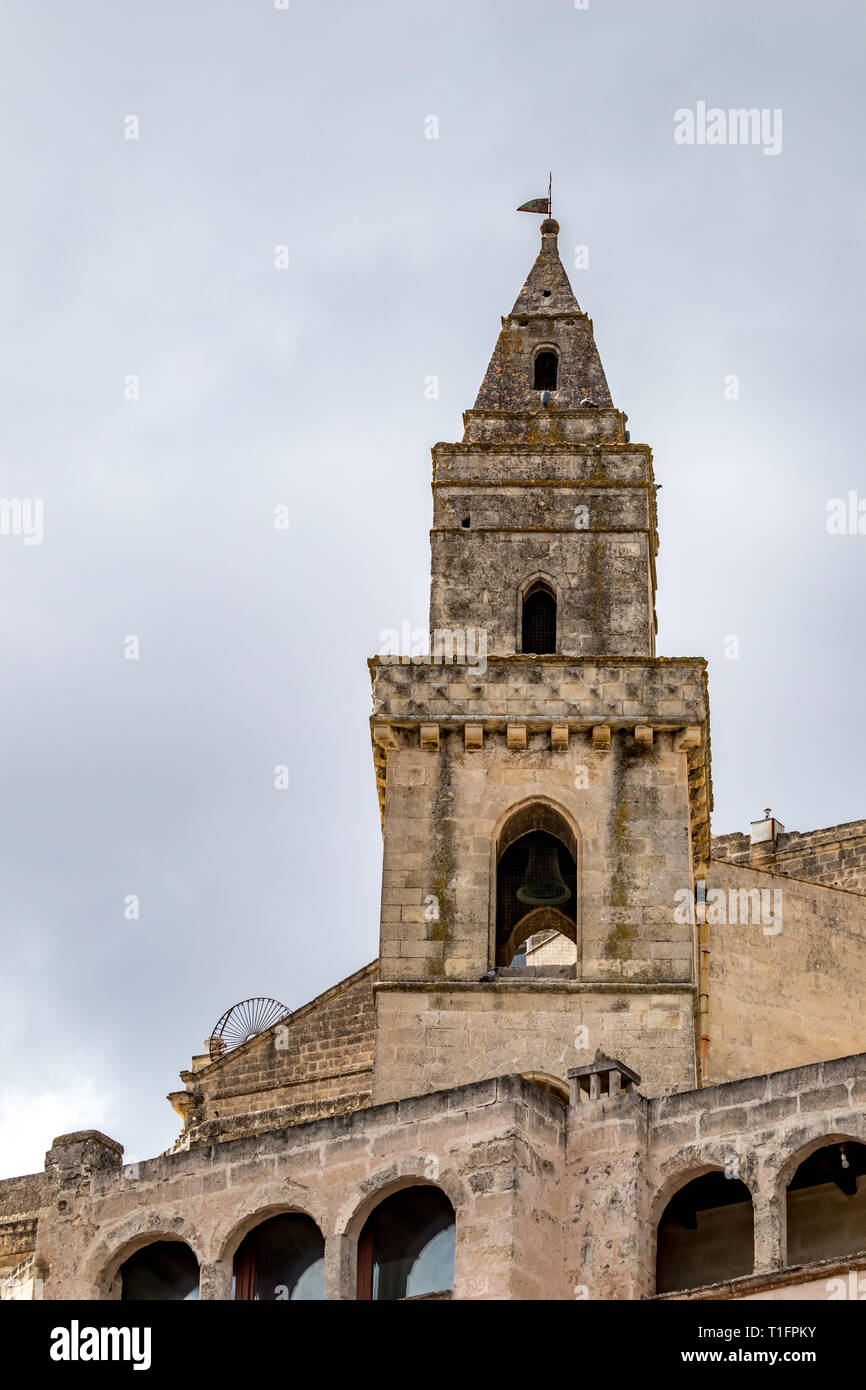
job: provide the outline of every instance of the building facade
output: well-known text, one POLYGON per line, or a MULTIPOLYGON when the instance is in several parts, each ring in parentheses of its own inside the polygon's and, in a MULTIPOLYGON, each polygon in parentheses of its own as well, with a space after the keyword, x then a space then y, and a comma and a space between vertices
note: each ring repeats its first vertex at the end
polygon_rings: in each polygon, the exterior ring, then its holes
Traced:
POLYGON ((588 316, 578 306, 557 251, 558 223, 544 220, 540 252, 501 332, 461 442, 434 446, 429 654, 373 658, 372 750, 384 843, 379 959, 234 1049, 213 1038, 170 1098, 184 1127, 169 1153, 124 1167, 120 1144, 93 1130, 56 1138, 41 1173, 0 1182, 0 1269, 7 1298, 574 1299, 866 1297, 866 822, 791 835, 768 813, 745 834, 712 838, 709 712, 705 661, 656 656, 656 491, 650 447, 630 440, 626 416, 613 405, 588 316))

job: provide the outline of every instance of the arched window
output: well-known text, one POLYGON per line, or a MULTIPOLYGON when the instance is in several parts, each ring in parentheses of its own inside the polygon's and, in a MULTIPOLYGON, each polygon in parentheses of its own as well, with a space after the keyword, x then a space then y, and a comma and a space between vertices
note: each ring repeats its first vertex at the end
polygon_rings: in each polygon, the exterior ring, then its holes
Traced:
POLYGON ((814 1152, 800 1164, 787 1190, 787 1264, 792 1265, 854 1254, 866 1250, 866 1145, 849 1140, 825 1145, 814 1152))
POLYGON ((385 1199, 369 1216, 358 1241, 358 1298, 362 1300, 398 1300, 449 1291, 453 1286, 456 1230, 454 1209, 443 1192, 434 1186, 414 1186, 402 1190, 385 1199))
POLYGON ((558 362, 558 354, 552 350, 546 349, 538 352, 534 360, 534 375, 533 386, 535 390, 557 390, 558 362))
POLYGON ((242 1301, 315 1301, 324 1299, 324 1239, 316 1223, 303 1213, 285 1213, 264 1221, 247 1234, 234 1256, 234 1299, 242 1301))
POLYGON ((564 818, 552 808, 541 803, 520 808, 508 819, 500 834, 497 847, 496 892, 496 967, 565 967, 572 971, 577 959, 577 874, 575 837, 564 818))
POLYGON ((726 1177, 722 1171, 713 1171, 690 1181, 671 1198, 662 1214, 657 1233, 657 1293, 666 1293, 712 1284, 751 1273, 754 1265, 754 1232, 751 1193, 741 1180, 726 1177))
POLYGON ((522 615, 521 649, 522 653, 543 654, 555 653, 557 649, 557 606, 556 599, 550 587, 541 580, 532 585, 523 598, 522 615))
POLYGON ((130 1256, 122 1265, 119 1272, 121 1287, 120 1298, 127 1301, 197 1300, 199 1296, 199 1264, 186 1242, 159 1240, 143 1247, 130 1256))

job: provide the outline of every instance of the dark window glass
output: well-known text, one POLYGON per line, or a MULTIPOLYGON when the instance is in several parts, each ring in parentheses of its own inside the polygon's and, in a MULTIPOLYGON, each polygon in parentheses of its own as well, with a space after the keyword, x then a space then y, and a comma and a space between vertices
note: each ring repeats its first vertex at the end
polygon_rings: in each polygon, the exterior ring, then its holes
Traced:
POLYGON ((311 1218, 299 1213, 287 1213, 265 1221, 248 1233, 235 1255, 234 1266, 234 1299, 244 1301, 315 1301, 324 1299, 324 1239, 317 1225, 311 1218))
POLYGON ((449 1290, 453 1287, 456 1226, 454 1211, 446 1196, 438 1188, 419 1186, 402 1190, 382 1202, 369 1217, 359 1240, 358 1255, 358 1296, 363 1299, 396 1300, 449 1290))
POLYGON ((542 351, 537 354, 534 363, 534 390, 557 390, 558 359, 556 353, 551 351, 542 351))
POLYGON ((538 586, 524 597, 522 619, 522 635, 521 650, 525 653, 543 654, 556 652, 556 600, 546 587, 538 586))

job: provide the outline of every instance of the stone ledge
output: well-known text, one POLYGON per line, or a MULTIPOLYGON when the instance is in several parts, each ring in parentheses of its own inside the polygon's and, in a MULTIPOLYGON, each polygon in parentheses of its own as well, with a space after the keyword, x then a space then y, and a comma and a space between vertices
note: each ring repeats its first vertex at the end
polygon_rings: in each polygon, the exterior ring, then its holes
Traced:
MULTIPOLYGON (((825 1066, 832 1069, 827 1085, 838 1086, 836 1078, 839 1070, 858 1075, 866 1074, 866 1052, 819 1062, 729 1081, 712 1083, 697 1090, 656 1097, 651 1102, 659 1121, 684 1117, 690 1113, 708 1111, 721 1115, 740 1106, 759 1106, 766 1100, 783 1098, 789 1095, 803 1096, 811 1091, 820 1098, 825 1094, 825 1066)), ((827 1089, 826 1109, 835 1105, 832 1093, 827 1089)))
POLYGON ((666 995, 672 993, 694 994, 698 986, 690 982, 642 981, 600 981, 533 978, 529 979, 503 978, 498 976, 493 981, 474 981, 461 980, 445 981, 379 981, 373 987, 374 992, 449 993, 475 991, 492 992, 549 991, 569 993, 666 995))
POLYGON ((486 664, 393 661, 379 657, 370 660, 374 707, 372 722, 378 744, 389 742, 383 726, 450 722, 459 723, 476 718, 514 722, 518 704, 520 722, 611 724, 625 727, 646 726, 684 729, 701 725, 708 720, 704 662, 700 659, 667 660, 645 657, 617 659, 558 656, 541 657, 518 654, 487 658, 486 664))
POLYGON ((650 1301, 715 1300, 741 1300, 745 1295, 788 1286, 793 1287, 819 1279, 845 1274, 852 1268, 861 1272, 866 1266, 866 1251, 860 1251, 844 1257, 815 1262, 810 1264, 784 1267, 778 1270, 751 1274, 714 1284, 688 1288, 649 1296, 650 1301))

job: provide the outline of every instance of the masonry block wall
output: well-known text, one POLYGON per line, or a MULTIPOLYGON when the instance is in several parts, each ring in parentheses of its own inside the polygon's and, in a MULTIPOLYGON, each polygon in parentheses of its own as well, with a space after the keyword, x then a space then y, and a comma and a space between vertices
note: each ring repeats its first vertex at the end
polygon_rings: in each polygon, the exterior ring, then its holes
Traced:
POLYGON ((751 845, 749 835, 736 833, 712 837, 712 856, 714 860, 760 867, 774 873, 866 894, 866 821, 861 820, 806 832, 783 832, 774 844, 751 845), (756 863, 758 858, 765 862, 756 863))
POLYGON ((520 651, 520 590, 532 576, 543 576, 552 584, 558 599, 558 649, 566 654, 654 654, 654 558, 657 547, 651 454, 647 446, 561 444, 562 432, 554 416, 545 449, 485 444, 437 445, 434 451, 434 522, 431 537, 432 571, 430 621, 432 629, 484 628, 488 652, 503 655, 520 651))
MULTIPOLYGON (((404 1186, 436 1184, 456 1210, 455 1299, 636 1299, 656 1296, 656 1227, 672 1195, 698 1175, 731 1169, 750 1191, 754 1217, 754 1273, 695 1296, 772 1297, 816 1285, 815 1270, 792 1271, 786 1221, 787 1186, 801 1161, 827 1143, 866 1140, 866 822, 788 835, 756 848, 740 835, 708 837, 712 802, 706 669, 702 660, 655 658, 656 490, 649 447, 629 442, 625 415, 613 407, 591 326, 570 290, 549 217, 542 224, 542 250, 501 332, 461 443, 435 446, 430 628, 450 632, 457 659, 372 660, 372 741, 384 837, 380 958, 216 1062, 197 1056, 172 1099, 185 1130, 167 1155, 124 1166, 121 1145, 92 1129, 58 1137, 41 1173, 0 1183, 0 1273, 26 1297, 108 1299, 119 1296, 121 1264, 149 1241, 185 1240, 199 1261, 202 1299, 231 1299, 233 1258, 247 1232, 278 1212, 305 1212, 323 1232, 326 1298, 355 1298, 358 1236, 374 1207, 404 1186), (567 849, 572 917, 553 913, 560 885, 551 868, 531 881, 529 849, 506 892, 540 908, 545 931, 562 925, 569 951, 563 963, 511 965, 529 914, 508 917, 497 942, 497 859, 509 827, 508 853, 529 832, 567 849), (736 908, 696 928, 690 906, 702 878, 736 908), (537 579, 544 618, 526 633, 543 651, 523 653, 521 603, 537 579), (548 387, 535 380, 536 354, 547 356, 548 387)), ((805 1249, 824 1211, 844 1223, 846 1191, 822 1210, 803 1184, 791 1197, 807 1213, 805 1249)), ((736 1189, 743 1227, 750 1206, 736 1189)))
POLYGON ((651 749, 641 749, 631 731, 616 731, 604 752, 594 748, 590 733, 571 735, 566 752, 551 749, 550 731, 529 735, 524 749, 509 748, 505 730, 487 733, 482 751, 467 751, 462 730, 442 729, 437 749, 420 748, 409 731, 388 755, 380 967, 380 980, 478 980, 492 965, 497 833, 513 809, 534 798, 546 799, 571 819, 578 843, 579 978, 602 981, 692 981, 692 929, 688 922, 676 922, 677 891, 688 889, 691 881, 687 759, 670 734, 659 734, 651 749))
POLYGON ((568 1114, 566 1186, 567 1246, 567 1277, 572 1297, 584 1300, 607 1299, 637 1299, 654 1291, 649 1261, 648 1236, 649 1187, 647 1181, 647 1103, 643 1095, 632 1093, 578 1104, 575 1089, 568 1114))
POLYGON ((524 1084, 515 1097, 515 1126, 513 1140, 514 1182, 512 1274, 512 1298, 522 1300, 567 1299, 573 1296, 568 1281, 566 1266, 566 1248, 571 1244, 571 1234, 567 1225, 565 1172, 567 1107, 560 1101, 544 1094, 536 1086, 524 1084))
POLYGON ((35 1250, 36 1230, 38 1213, 45 1200, 45 1174, 39 1173, 0 1181, 0 1279, 8 1274, 35 1250))
POLYGON ((764 890, 768 906, 777 891, 781 896, 781 930, 754 920, 709 925, 709 1051, 706 1078, 710 1081, 749 1076, 781 1068, 860 1052, 866 1045, 866 897, 717 860, 711 864, 706 885, 724 890, 729 905, 732 892, 739 903, 740 890, 764 890))
MULTIPOLYGON (((167 1155, 124 1167, 120 1145, 95 1131, 60 1136, 46 1156, 46 1171, 38 1177, 40 1204, 33 1265, 47 1298, 117 1298, 119 1265, 151 1239, 179 1239, 188 1243, 200 1265, 202 1298, 230 1299, 233 1255, 249 1229, 278 1211, 302 1211, 316 1221, 325 1238, 326 1297, 354 1299, 357 1237, 371 1209, 402 1186, 431 1182, 447 1193, 457 1217, 454 1299, 584 1300, 649 1298, 655 1295, 655 1230, 670 1196, 692 1178, 713 1169, 734 1172, 750 1191, 754 1210, 754 1273, 705 1296, 750 1297, 762 1289, 773 1296, 811 1275, 789 1270, 785 1193, 799 1163, 823 1143, 841 1139, 866 1142, 866 1055, 860 1055, 652 1099, 637 1090, 580 1100, 574 1087, 568 1106, 519 1076, 504 1077, 167 1155)), ((0 1182, 0 1208, 22 1200, 11 1184, 0 1182)))
POLYGON ((454 1298, 509 1299, 531 1286, 539 1298, 562 1297, 561 1228, 555 1195, 564 1140, 564 1109, 535 1086, 516 1078, 502 1078, 450 1092, 370 1109, 122 1166, 119 1147, 99 1134, 63 1136, 48 1153, 45 1204, 39 1222, 36 1258, 47 1298, 117 1298, 117 1270, 128 1255, 152 1239, 182 1239, 190 1245, 201 1266, 202 1298, 231 1298, 232 1257, 249 1228, 278 1211, 299 1210, 313 1217, 325 1237, 326 1297, 354 1299, 357 1237, 370 1210, 391 1192, 408 1185, 432 1181, 446 1193, 458 1214, 454 1298), (537 1260, 541 1235, 553 1240, 541 1262, 537 1260))
MULTIPOLYGON (((647 1102, 648 1140, 646 1175, 650 1194, 646 1280, 651 1291, 655 1257, 655 1227, 665 1204, 684 1179, 712 1167, 736 1172, 751 1192, 754 1210, 755 1277, 743 1280, 736 1296, 749 1297, 751 1283, 758 1284, 770 1277, 777 1290, 792 1282, 784 1277, 784 1267, 789 1264, 786 1225, 786 1188, 803 1159, 823 1144, 846 1137, 862 1143, 866 1137, 866 1055, 860 1054, 708 1087, 688 1095, 672 1095, 647 1102)), ((730 1296, 735 1290, 719 1291, 715 1297, 730 1296)))
POLYGON ((193 1069, 180 1073, 187 1089, 169 1097, 185 1124, 185 1140, 200 1142, 257 1127, 247 1121, 255 1112, 283 1110, 283 1122, 357 1108, 371 1101, 374 1019, 373 985, 378 969, 375 961, 293 1013, 283 1024, 260 1034, 215 1063, 206 1055, 193 1059, 193 1069))
MULTIPOLYGON (((705 1293, 709 1297, 752 1297, 758 1289, 769 1290, 764 1296, 780 1296, 797 1282, 785 1269, 790 1264, 786 1228, 786 1190, 800 1162, 822 1144, 844 1137, 861 1142, 866 1138, 866 1055, 862 1054, 652 1099, 636 1092, 569 1106, 566 1174, 567 1282, 588 1300, 643 1298, 655 1295, 656 1229, 669 1198, 690 1179, 712 1170, 728 1171, 743 1181, 751 1194, 754 1214, 754 1274, 705 1293)), ((826 1297, 826 1276, 815 1296, 826 1297)))
POLYGON ((525 750, 509 749, 506 731, 485 732, 483 750, 467 751, 463 730, 442 729, 437 749, 421 748, 413 731, 399 731, 399 744, 388 752, 381 936, 373 1098, 378 1101, 507 1070, 545 1070, 564 1078, 567 1069, 603 1046, 640 1072, 650 1088, 694 1085, 694 936, 690 922, 676 919, 677 893, 690 892, 689 760, 671 732, 661 732, 648 750, 638 746, 632 731, 616 730, 604 752, 594 748, 590 731, 569 736, 567 751, 552 750, 549 730, 528 736, 525 750), (494 962, 496 840, 498 829, 516 806, 541 796, 572 819, 579 847, 578 961, 573 980, 480 982, 494 962), (579 1027, 587 1028, 587 1041, 574 1050, 579 1027))

